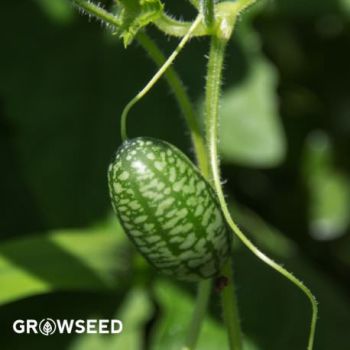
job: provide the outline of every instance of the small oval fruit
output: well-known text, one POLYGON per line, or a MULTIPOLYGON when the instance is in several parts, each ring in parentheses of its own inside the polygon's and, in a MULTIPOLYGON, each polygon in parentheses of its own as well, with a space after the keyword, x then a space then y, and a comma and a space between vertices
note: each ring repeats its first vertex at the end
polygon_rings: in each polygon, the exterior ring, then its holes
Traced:
POLYGON ((142 254, 158 271, 182 280, 190 280, 195 281, 217 275, 222 265, 230 253, 230 240, 225 222, 214 190, 188 158, 176 147, 164 141, 146 137, 140 137, 124 142, 117 152, 113 161, 109 166, 108 175, 109 189, 113 207, 126 233, 142 254))

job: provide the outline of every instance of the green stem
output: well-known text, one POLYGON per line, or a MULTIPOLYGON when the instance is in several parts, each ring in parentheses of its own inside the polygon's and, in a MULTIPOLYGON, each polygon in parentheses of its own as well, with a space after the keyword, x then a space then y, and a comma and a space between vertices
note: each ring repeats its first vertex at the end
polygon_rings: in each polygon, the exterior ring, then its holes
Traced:
POLYGON ((215 18, 214 13, 214 0, 201 0, 200 3, 201 7, 201 11, 203 15, 206 26, 207 24, 208 29, 212 29, 212 26, 213 28, 215 18))
MULTIPOLYGON (((189 98, 184 85, 176 71, 173 67, 169 67, 164 76, 177 101, 180 109, 185 119, 191 134, 192 143, 194 147, 194 151, 197 161, 199 167, 204 176, 208 176, 208 160, 205 145, 198 122, 196 112, 189 98)), ((139 43, 148 54, 153 61, 159 66, 163 65, 166 60, 164 55, 153 40, 144 32, 141 32, 136 38, 139 43)))
MULTIPOLYGON (((209 154, 212 178, 215 184, 218 177, 218 170, 216 146, 217 134, 213 135, 213 124, 217 124, 219 110, 220 86, 222 79, 222 72, 224 56, 227 40, 214 35, 212 36, 209 57, 207 79, 205 105, 207 136, 207 143, 209 154)), ((222 307, 224 311, 224 319, 228 334, 230 350, 242 350, 241 337, 241 332, 237 305, 231 269, 231 264, 229 263, 224 268, 223 274, 228 278, 228 285, 224 290, 222 294, 222 307)))
MULTIPOLYGON (((183 21, 177 20, 171 17, 164 13, 158 18, 154 22, 154 23, 158 29, 165 33, 165 34, 177 37, 183 37, 188 31, 192 24, 192 22, 183 21)), ((202 36, 208 35, 208 30, 204 25, 200 24, 199 25, 192 34, 193 37, 202 36)))
POLYGON ((107 23, 115 27, 115 28, 119 28, 121 25, 121 23, 117 17, 92 2, 84 0, 72 0, 72 2, 76 4, 78 7, 90 14, 106 23, 107 23))
POLYGON ((185 344, 182 350, 191 350, 195 349, 196 345, 199 335, 203 319, 204 319, 209 299, 211 290, 211 280, 205 280, 199 283, 195 308, 193 313, 192 318, 185 343, 185 344))
POLYGON ((125 107, 122 113, 121 118, 121 135, 123 140, 127 140, 127 136, 126 129, 127 129, 126 124, 128 114, 132 107, 142 99, 150 90, 156 83, 164 74, 174 61, 177 56, 184 47, 188 41, 191 37, 192 32, 195 30, 198 25, 202 20, 201 14, 198 16, 191 26, 186 34, 182 39, 176 48, 173 52, 146 85, 125 107))
POLYGON ((220 177, 220 170, 218 158, 217 142, 218 138, 218 111, 222 64, 225 46, 225 40, 214 37, 213 36, 209 61, 207 84, 206 113, 206 123, 210 162, 210 166, 215 189, 225 218, 230 227, 235 234, 247 248, 261 260, 285 277, 300 289, 308 298, 311 304, 312 310, 312 315, 307 349, 312 350, 313 348, 316 325, 318 310, 317 302, 311 291, 299 280, 287 270, 260 251, 240 229, 231 217, 225 198, 221 184, 220 177))
POLYGON ((230 258, 225 265, 222 270, 223 275, 227 278, 228 282, 227 286, 223 290, 221 295, 223 308, 223 317, 224 321, 227 326, 227 331, 231 333, 228 336, 230 349, 242 349, 242 345, 241 330, 239 319, 239 313, 234 285, 234 282, 232 270, 232 261, 230 258))

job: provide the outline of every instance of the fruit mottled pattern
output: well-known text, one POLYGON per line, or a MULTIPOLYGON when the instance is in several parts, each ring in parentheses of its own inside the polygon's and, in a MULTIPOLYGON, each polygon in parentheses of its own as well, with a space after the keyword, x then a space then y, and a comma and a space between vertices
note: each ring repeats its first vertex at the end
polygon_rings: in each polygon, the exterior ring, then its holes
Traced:
POLYGON ((152 138, 141 137, 125 141, 118 150, 108 170, 109 189, 113 207, 126 233, 144 256, 158 270, 179 279, 195 281, 217 275, 230 250, 230 240, 220 207, 214 190, 193 164, 182 152, 172 145, 166 142, 152 138))

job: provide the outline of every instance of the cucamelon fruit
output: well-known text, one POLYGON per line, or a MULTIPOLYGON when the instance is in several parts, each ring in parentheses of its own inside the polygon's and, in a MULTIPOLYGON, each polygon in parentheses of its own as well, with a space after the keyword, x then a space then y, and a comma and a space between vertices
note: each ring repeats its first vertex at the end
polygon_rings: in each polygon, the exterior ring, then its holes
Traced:
POLYGON ((221 266, 228 256, 230 249, 230 241, 225 222, 215 193, 211 185, 207 182, 194 165, 181 151, 167 142, 152 138, 141 137, 128 140, 121 145, 108 169, 108 177, 109 189, 113 208, 119 219, 126 233, 142 254, 155 268, 161 272, 179 279, 194 281, 215 276, 219 273, 221 266))

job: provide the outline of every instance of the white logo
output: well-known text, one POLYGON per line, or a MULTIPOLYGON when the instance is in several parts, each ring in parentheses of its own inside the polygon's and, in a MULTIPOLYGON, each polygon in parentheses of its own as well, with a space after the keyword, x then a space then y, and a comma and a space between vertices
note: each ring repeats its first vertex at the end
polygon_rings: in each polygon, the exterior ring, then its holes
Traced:
POLYGON ((55 333, 62 334, 73 334, 71 333, 81 334, 85 333, 92 334, 117 334, 121 333, 123 329, 123 322, 119 320, 100 319, 102 320, 92 319, 84 320, 80 319, 76 320, 72 319, 58 319, 54 320, 51 318, 45 318, 39 321, 32 319, 22 320, 21 318, 13 322, 13 331, 18 334, 40 334, 47 336, 51 335, 55 333))
POLYGON ((39 331, 44 335, 48 336, 53 334, 56 330, 56 324, 51 318, 48 318, 41 320, 39 324, 39 331))

